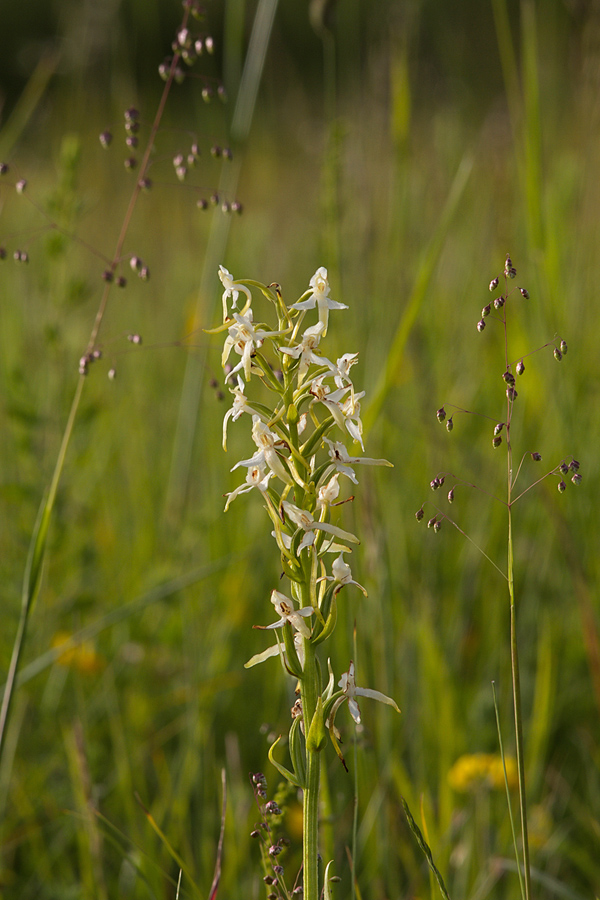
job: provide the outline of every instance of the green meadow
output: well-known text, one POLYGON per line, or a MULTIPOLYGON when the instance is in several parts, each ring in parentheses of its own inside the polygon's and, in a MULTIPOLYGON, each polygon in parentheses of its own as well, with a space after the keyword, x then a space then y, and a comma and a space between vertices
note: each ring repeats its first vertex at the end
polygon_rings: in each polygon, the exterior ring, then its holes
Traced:
MULTIPOLYGON (((248 773, 262 771, 284 811, 280 829, 291 841, 282 861, 291 884, 301 861, 302 805, 266 757, 273 740, 289 729, 295 684, 274 658, 247 670, 243 665, 272 642, 270 595, 280 580, 280 561, 258 496, 240 496, 224 514, 225 498, 243 479, 231 466, 255 452, 244 424, 230 421, 227 453, 221 448, 223 418, 233 402, 220 365, 224 335, 205 333, 222 323, 220 263, 238 278, 279 283, 288 304, 301 296, 318 266, 327 267, 332 297, 350 308, 332 314, 327 356, 360 353, 352 374, 361 399, 366 457, 386 457, 395 468, 363 468, 338 521, 360 537, 351 571, 369 595, 347 586, 339 598, 338 628, 321 661, 342 673, 354 659, 359 681, 394 698, 403 713, 362 699, 360 727, 343 711, 337 718, 349 773, 327 747, 323 768, 321 854, 342 880, 331 889, 338 900, 420 900, 441 896, 402 807, 406 801, 453 900, 510 900, 521 897, 499 751, 494 692, 509 777, 514 758, 507 553, 506 478, 506 450, 492 448, 493 424, 506 416, 503 333, 490 318, 482 334, 476 327, 508 252, 530 297, 511 300, 511 359, 525 359, 510 435, 522 489, 573 456, 581 463, 581 486, 551 474, 518 501, 512 518, 533 898, 537 900, 587 900, 600 896, 600 631, 598 530, 600 418, 600 15, 593 4, 495 0, 463 3, 455 13, 437 0, 313 3, 212 0, 197 30, 214 36, 215 53, 203 53, 180 86, 174 83, 155 140, 148 177, 119 246, 136 177, 123 161, 142 158, 164 86, 157 72, 176 34, 183 9, 176 1, 131 2, 94 18, 91 9, 66 10, 30 34, 9 14, 1 79, 0 161, 10 165, 0 184, 0 358, 0 681, 6 682, 27 588, 27 563, 36 521, 62 457, 38 584, 31 601, 0 761, 0 895, 21 900, 208 897, 220 857, 219 900, 268 897, 253 829, 259 817, 248 773), (96 346, 103 354, 78 375, 117 245, 127 286, 111 284, 96 346), (125 145, 124 111, 139 109, 139 148, 125 145), (197 143, 200 154, 183 181, 172 159, 197 143), (426 526, 436 507, 447 515, 438 534, 426 526), (435 419, 443 404, 454 419, 451 433, 435 419), (223 800, 222 772, 227 786, 222 854, 218 849, 223 800), (150 268, 147 281, 130 267, 134 255, 150 268), (551 349, 563 339, 569 350, 559 363, 551 349), (442 472, 447 478, 439 497, 429 483, 442 472), (105 150, 98 136, 108 130, 114 138, 105 150), (453 506, 444 496, 457 483, 453 506)), ((267 321, 268 305, 256 296, 255 320, 267 321)), ((513 815, 518 819, 518 796, 508 777, 513 815)))

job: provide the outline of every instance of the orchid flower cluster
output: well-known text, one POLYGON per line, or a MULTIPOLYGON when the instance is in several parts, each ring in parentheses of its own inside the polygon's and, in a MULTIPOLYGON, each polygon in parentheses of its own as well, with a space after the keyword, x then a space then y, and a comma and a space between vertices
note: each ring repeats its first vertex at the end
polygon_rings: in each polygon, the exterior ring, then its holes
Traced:
POLYGON ((336 686, 331 664, 328 660, 328 682, 323 686, 315 649, 333 633, 337 616, 337 598, 342 588, 354 586, 367 595, 365 588, 354 580, 346 557, 359 539, 335 523, 338 508, 353 497, 342 498, 344 483, 358 484, 356 469, 360 466, 392 466, 387 460, 365 457, 360 407, 364 392, 355 390, 350 371, 358 360, 358 353, 346 353, 334 362, 321 353, 321 344, 329 329, 329 313, 348 308, 331 298, 326 268, 319 267, 299 301, 287 306, 279 285, 235 279, 222 265, 218 273, 223 286, 223 324, 211 333, 226 332, 222 361, 233 402, 223 420, 223 448, 227 449, 228 426, 246 416, 251 422, 251 436, 256 449, 251 457, 236 462, 231 471, 246 469, 245 479, 226 496, 225 511, 241 494, 258 491, 268 516, 280 557, 282 572, 290 584, 287 592, 273 588, 270 598, 277 617, 274 623, 254 627, 276 633, 276 643, 247 662, 247 668, 278 655, 286 671, 299 681, 289 737, 291 770, 274 759, 273 752, 279 737, 268 754, 273 765, 293 784, 304 791, 304 839, 303 884, 305 900, 318 897, 317 836, 319 753, 327 743, 327 733, 345 767, 334 719, 341 705, 346 701, 354 722, 361 723, 357 697, 372 698, 398 709, 394 701, 380 692, 356 686, 353 661, 336 686), (252 290, 259 292, 272 304, 277 321, 275 328, 255 321, 252 290), (251 386, 259 383, 271 393, 272 402, 266 404, 252 398, 251 386), (305 316, 315 309, 317 322, 305 326, 305 316), (350 452, 344 442, 351 440, 353 446, 350 452))

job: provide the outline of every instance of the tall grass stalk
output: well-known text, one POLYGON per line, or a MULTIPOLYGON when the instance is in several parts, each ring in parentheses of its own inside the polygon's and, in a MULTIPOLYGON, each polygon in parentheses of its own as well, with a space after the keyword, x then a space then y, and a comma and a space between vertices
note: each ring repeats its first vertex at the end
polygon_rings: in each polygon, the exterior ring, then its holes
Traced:
MULTIPOLYGON (((505 575, 480 547, 481 554, 499 570, 507 582, 510 612, 510 653, 513 708, 515 728, 515 740, 523 867, 523 878, 520 882, 525 900, 531 899, 531 870, 527 815, 527 802, 524 739, 524 723, 518 641, 518 620, 515 588, 513 518, 514 505, 526 494, 550 476, 572 474, 571 480, 576 485, 580 483, 579 464, 572 456, 569 463, 564 459, 543 476, 530 481, 529 485, 517 493, 516 485, 526 459, 537 465, 543 459, 538 451, 525 450, 515 471, 513 452, 513 438, 512 430, 514 407, 518 394, 515 384, 525 373, 524 358, 531 357, 531 352, 515 359, 509 340, 509 309, 512 317, 516 302, 526 302, 530 299, 529 292, 524 287, 512 287, 511 283, 517 274, 511 259, 507 255, 503 273, 492 280, 489 285, 490 291, 495 292, 503 280, 502 293, 483 308, 477 327, 478 333, 484 333, 489 319, 499 323, 502 331, 503 359, 504 368, 502 378, 506 386, 506 419, 496 423, 493 430, 492 447, 498 449, 501 445, 505 433, 507 469, 507 495, 505 505, 507 513, 507 570, 505 575)), ((434 491, 440 490, 447 478, 453 481, 447 497, 449 504, 455 501, 455 492, 464 486, 475 488, 490 496, 489 490, 457 478, 453 473, 441 472, 429 484, 434 491)), ((473 414, 468 410, 444 404, 437 411, 438 421, 445 422, 448 433, 454 430, 454 418, 462 413, 473 414), (452 408, 454 414, 447 418, 446 407, 452 408)), ((556 360, 560 362, 568 349, 565 340, 556 338, 534 352, 551 349, 556 360)), ((465 537, 465 531, 436 506, 436 513, 427 523, 437 533, 446 518, 465 537)), ((558 484, 559 493, 564 493, 566 485, 562 477, 558 484)), ((416 514, 418 522, 424 518, 424 504, 416 514)), ((514 845, 520 872, 518 847, 514 845)), ((493 418, 484 414, 483 419, 493 418)))
MULTIPOLYGON (((223 169, 219 192, 235 193, 242 165, 242 160, 253 119, 257 95, 263 71, 278 0, 260 0, 255 15, 231 122, 230 133, 236 149, 234 164, 223 169)), ((202 380, 206 363, 206 352, 188 355, 180 399, 167 494, 167 510, 173 519, 179 521, 187 496, 192 466, 193 448, 198 426, 202 380)), ((204 305, 206 296, 214 296, 213 288, 214 274, 219 262, 225 256, 231 219, 214 210, 208 244, 204 256, 196 307, 196 317, 199 322, 207 314, 204 305)), ((234 58, 229 64, 235 67, 235 61, 239 48, 226 37, 226 48, 234 58)), ((210 319, 213 312, 212 308, 208 314, 210 319)))

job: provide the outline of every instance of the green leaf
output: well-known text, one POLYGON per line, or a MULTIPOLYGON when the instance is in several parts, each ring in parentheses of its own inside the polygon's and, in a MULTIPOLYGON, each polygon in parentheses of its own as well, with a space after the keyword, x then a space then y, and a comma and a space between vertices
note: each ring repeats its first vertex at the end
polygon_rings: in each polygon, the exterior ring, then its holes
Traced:
POLYGON ((310 726, 306 740, 307 752, 317 752, 322 750, 326 744, 326 732, 324 722, 322 696, 318 696, 316 708, 310 726))
POLYGON ((268 756, 269 760, 284 778, 285 778, 292 784, 299 788, 303 787, 296 775, 274 759, 273 752, 275 748, 281 739, 281 735, 280 734, 268 751, 268 756))
POLYGON ((303 788, 306 782, 306 770, 305 753, 300 725, 301 721, 301 717, 297 717, 293 720, 289 735, 289 741, 290 755, 295 773, 303 788))

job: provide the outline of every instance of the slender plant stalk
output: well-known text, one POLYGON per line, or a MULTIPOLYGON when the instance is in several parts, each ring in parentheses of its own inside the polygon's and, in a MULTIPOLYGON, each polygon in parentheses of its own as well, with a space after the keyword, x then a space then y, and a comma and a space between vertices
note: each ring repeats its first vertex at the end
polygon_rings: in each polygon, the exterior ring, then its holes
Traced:
POLYGON ((82 392, 84 377, 80 376, 73 400, 47 497, 42 501, 32 536, 24 574, 20 617, 15 638, 0 711, 0 764, 2 759, 20 658, 26 639, 30 614, 39 591, 48 529, 53 508, 82 392))
MULTIPOLYGON (((303 900, 318 900, 319 894, 318 863, 318 817, 321 753, 311 748, 307 740, 306 755, 306 782, 303 794, 303 900)), ((305 640, 305 662, 301 687, 301 696, 305 726, 307 733, 316 709, 317 697, 320 692, 318 681, 318 672, 314 646, 309 640, 305 640)))
POLYGON ((508 582, 510 601, 510 629, 511 663, 517 764, 521 826, 523 849, 523 860, 526 900, 531 900, 531 883, 527 820, 526 792, 523 745, 522 707, 521 700, 516 615, 513 568, 512 511, 510 503, 510 494, 511 486, 509 480, 508 533, 508 582))
MULTIPOLYGON (((514 561, 512 527, 512 515, 513 467, 511 438, 510 434, 513 400, 509 398, 507 404, 507 439, 507 500, 508 522, 508 549, 507 576, 510 604, 510 638, 512 685, 515 728, 515 743, 517 762, 519 801, 523 850, 523 860, 525 891, 526 900, 531 899, 531 884, 527 821, 527 809, 523 741, 523 726, 518 651, 516 607, 514 585, 514 561)), ((505 314, 504 319, 505 349, 505 360, 508 370, 508 334, 505 314)))

